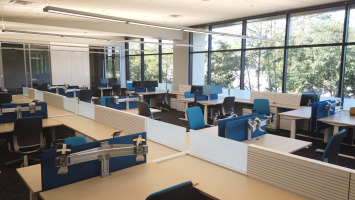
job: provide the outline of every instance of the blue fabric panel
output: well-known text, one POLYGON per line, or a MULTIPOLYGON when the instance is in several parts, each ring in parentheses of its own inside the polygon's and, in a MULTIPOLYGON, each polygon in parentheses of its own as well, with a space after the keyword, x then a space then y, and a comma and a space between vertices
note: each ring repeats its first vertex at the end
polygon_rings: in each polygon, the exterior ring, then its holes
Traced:
MULTIPOLYGON (((134 101, 130 101, 129 104, 129 109, 132 109, 137 108, 137 103, 134 101)), ((133 96, 129 96, 129 98, 139 98, 139 95, 131 95, 133 96)))
POLYGON ((218 121, 218 136, 223 137, 225 137, 226 129, 226 123, 232 121, 240 119, 248 118, 252 117, 256 117, 258 115, 255 113, 253 114, 247 115, 231 118, 222 119, 218 121))
MULTIPOLYGON (((3 123, 9 123, 14 122, 17 118, 17 114, 12 112, 10 113, 4 113, 1 115, 0 116, 0 121, 1 125, 3 123)), ((15 103, 4 103, 3 105, 2 103, 2 108, 15 108, 17 104, 15 103)))
POLYGON ((205 128, 205 124, 204 117, 202 113, 202 111, 200 107, 191 107, 186 110, 189 124, 190 128, 190 129, 195 130, 202 129, 200 128, 205 128))
POLYGON ((108 85, 99 83, 98 86, 99 87, 106 87, 108 85))
POLYGON ((222 86, 220 85, 215 85, 211 87, 211 94, 219 94, 223 92, 222 90, 222 86))
POLYGON ((102 106, 106 106, 106 98, 109 98, 111 96, 103 96, 105 97, 101 97, 100 100, 102 106))
POLYGON ((189 181, 173 186, 170 187, 154 193, 151 194, 145 199, 148 200, 152 197, 159 194, 167 191, 172 190, 181 186, 187 185, 191 185, 192 188, 193 186, 192 181, 189 181))
MULTIPOLYGON (((245 118, 227 122, 226 125, 226 138, 238 141, 242 141, 247 140, 248 132, 248 119, 253 118, 255 117, 248 117, 250 118, 245 118)), ((257 130, 253 133, 252 134, 252 138, 265 134, 265 132, 262 132, 258 130, 257 130)), ((258 117, 261 119, 265 119, 265 115, 259 115, 258 117)), ((265 130, 265 126, 261 129, 265 130)))
MULTIPOLYGON (((328 110, 324 108, 328 105, 328 102, 333 103, 335 103, 335 101, 328 101, 330 100, 326 101, 318 102, 317 112, 317 116, 316 119, 321 119, 319 118, 327 117, 328 115, 328 110)), ((316 121, 316 132, 320 132, 320 131, 330 127, 332 126, 328 124, 318 121, 316 121)), ((335 108, 332 108, 330 112, 330 115, 333 115, 335 112, 335 108)))
POLYGON ((254 99, 253 110, 260 115, 264 114, 265 115, 269 116, 270 114, 270 109, 269 100, 267 99, 254 99))
MULTIPOLYGON (((99 161, 91 161, 69 166, 68 167, 69 170, 67 174, 56 174, 59 168, 55 166, 56 149, 51 149, 49 150, 44 150, 42 153, 41 165, 42 185, 42 191, 48 190, 62 186, 80 181, 101 175, 101 166, 99 161)), ((144 161, 136 162, 136 155, 127 156, 117 157, 110 158, 110 172, 116 171, 147 162, 146 161, 146 155, 144 155, 144 161)), ((146 132, 131 135, 113 138, 102 141, 109 141, 109 144, 133 144, 133 137, 140 135, 146 136, 146 132)), ((89 143, 73 146, 72 147, 72 153, 89 149, 99 147, 101 141, 95 141, 89 143)))
POLYGON ((126 85, 127 91, 135 91, 135 88, 133 87, 133 83, 127 83, 126 85))
POLYGON ((65 138, 64 141, 65 144, 73 146, 78 145, 84 144, 87 143, 86 138, 82 136, 78 137, 65 138))
MULTIPOLYGON (((126 104, 125 102, 121 102, 118 104, 114 103, 114 97, 112 96, 110 96, 105 99, 106 101, 106 106, 112 108, 120 110, 122 110, 126 109, 126 104)), ((127 98, 123 96, 120 96, 122 97, 118 97, 121 98, 127 98)))
POLYGON ((148 88, 148 92, 155 92, 156 88, 154 87, 152 88, 148 88))
POLYGON ((211 94, 209 98, 211 100, 218 99, 218 94, 211 94))
MULTIPOLYGON (((43 118, 41 119, 45 119, 48 118, 47 103, 45 102, 40 102, 36 103, 36 106, 41 106, 41 110, 35 111, 35 113, 31 113, 28 111, 26 111, 22 112, 22 117, 30 117, 39 116, 43 118)), ((30 105, 28 104, 20 104, 22 108, 23 107, 27 107, 30 105)))
POLYGON ((49 89, 48 92, 55 93, 56 93, 56 89, 49 89))
POLYGON ((107 86, 105 85, 109 83, 109 82, 107 78, 100 78, 99 83, 104 85, 107 86))
POLYGON ((187 92, 184 92, 185 98, 194 98, 194 94, 189 91, 185 91, 187 92))
POLYGON ((145 92, 145 89, 141 88, 135 88, 135 92, 145 92))

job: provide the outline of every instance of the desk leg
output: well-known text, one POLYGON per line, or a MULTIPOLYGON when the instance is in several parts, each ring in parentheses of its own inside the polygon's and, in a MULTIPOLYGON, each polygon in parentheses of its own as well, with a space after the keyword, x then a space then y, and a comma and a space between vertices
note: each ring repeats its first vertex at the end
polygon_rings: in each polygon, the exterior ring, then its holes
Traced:
POLYGON ((339 126, 334 126, 333 131, 333 135, 339 132, 339 126))
POLYGON ((31 189, 29 194, 30 200, 38 200, 39 198, 38 197, 38 193, 33 193, 31 189))
POLYGON ((51 127, 50 130, 51 130, 52 142, 55 142, 56 138, 55 131, 55 127, 51 127))
POLYGON ((209 124, 208 123, 207 121, 208 117, 208 106, 206 105, 204 105, 204 115, 205 125, 209 124))
MULTIPOLYGON (((323 138, 324 143, 328 143, 332 135, 332 131, 333 132, 331 127, 329 128, 327 128, 324 132, 324 140, 323 138)), ((334 128, 335 130, 335 127, 334 128)))
POLYGON ((103 97, 103 90, 101 90, 101 97, 103 97))
POLYGON ((185 101, 185 120, 188 120, 187 116, 187 112, 186 111, 188 107, 188 102, 185 101))
POLYGON ((296 119, 292 119, 291 122, 291 131, 290 129, 291 133, 290 134, 290 138, 291 138, 295 139, 296 135, 296 119))
POLYGON ((129 110, 129 101, 126 101, 126 110, 129 110))

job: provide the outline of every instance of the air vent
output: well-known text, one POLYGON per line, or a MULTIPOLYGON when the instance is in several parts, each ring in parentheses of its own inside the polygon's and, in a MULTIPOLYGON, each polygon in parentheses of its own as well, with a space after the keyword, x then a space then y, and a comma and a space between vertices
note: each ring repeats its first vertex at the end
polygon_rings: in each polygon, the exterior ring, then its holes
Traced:
POLYGON ((35 3, 35 2, 28 1, 22 0, 10 0, 9 3, 9 4, 22 5, 27 5, 35 3))

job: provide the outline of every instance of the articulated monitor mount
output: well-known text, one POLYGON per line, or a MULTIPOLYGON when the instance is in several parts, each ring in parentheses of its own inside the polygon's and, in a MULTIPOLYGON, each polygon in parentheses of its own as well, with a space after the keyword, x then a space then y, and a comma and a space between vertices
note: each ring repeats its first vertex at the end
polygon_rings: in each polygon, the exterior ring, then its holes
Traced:
POLYGON ((132 155, 137 155, 136 160, 137 162, 145 160, 143 154, 148 154, 148 148, 145 138, 140 135, 133 139, 134 145, 109 145, 108 141, 102 142, 100 147, 86 150, 79 152, 70 154, 71 150, 69 145, 62 144, 62 149, 57 149, 57 151, 60 155, 54 159, 57 167, 60 167, 57 173, 60 174, 66 174, 68 171, 68 166, 90 161, 97 160, 101 161, 101 177, 105 177, 110 175, 109 170, 109 159, 112 157, 116 157, 132 155))
POLYGON ((260 132, 264 132, 266 131, 262 129, 262 127, 267 125, 271 123, 271 117, 267 116, 266 119, 264 119, 262 120, 257 117, 254 118, 254 120, 250 119, 248 119, 248 139, 249 141, 252 140, 251 136, 253 135, 251 134, 257 130, 262 131, 260 132))
MULTIPOLYGON (((227 119, 237 117, 239 116, 234 112, 234 108, 231 108, 231 110, 228 115, 229 116, 224 119, 227 119)), ((216 126, 218 125, 219 117, 219 113, 217 112, 215 112, 215 115, 213 119, 213 125, 216 126)))
POLYGON ((28 107, 21 107, 21 105, 17 105, 16 107, 12 108, 1 108, 0 111, 0 115, 2 115, 4 113, 11 113, 13 112, 17 114, 17 119, 22 118, 22 112, 24 111, 28 111, 33 114, 34 113, 37 111, 41 110, 43 108, 40 106, 36 106, 36 104, 35 102, 31 102, 28 107))
POLYGON ((118 97, 117 95, 112 97, 114 98, 113 101, 115 104, 118 104, 122 102, 126 102, 126 103, 128 102, 129 104, 129 101, 140 101, 141 98, 123 98, 119 99, 119 95, 118 97))
MULTIPOLYGON (((341 102, 339 101, 335 101, 335 103, 332 103, 328 102, 328 105, 325 106, 325 109, 328 110, 328 116, 330 116, 330 110, 335 107, 340 106, 341 106, 341 102)), ((342 110, 342 107, 341 108, 342 110)))

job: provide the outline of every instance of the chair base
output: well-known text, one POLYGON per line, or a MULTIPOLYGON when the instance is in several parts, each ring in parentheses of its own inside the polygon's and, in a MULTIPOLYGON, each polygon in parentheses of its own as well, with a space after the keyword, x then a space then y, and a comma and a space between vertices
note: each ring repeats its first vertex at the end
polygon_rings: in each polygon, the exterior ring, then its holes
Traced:
POLYGON ((22 162, 21 167, 26 167, 28 166, 28 162, 29 160, 34 161, 40 162, 41 160, 42 159, 31 157, 27 156, 29 155, 24 155, 24 156, 15 160, 10 161, 5 163, 5 166, 7 166, 18 163, 18 162, 22 162))

